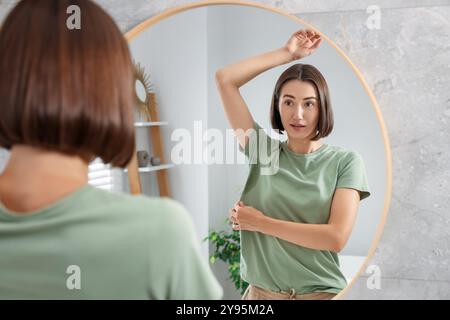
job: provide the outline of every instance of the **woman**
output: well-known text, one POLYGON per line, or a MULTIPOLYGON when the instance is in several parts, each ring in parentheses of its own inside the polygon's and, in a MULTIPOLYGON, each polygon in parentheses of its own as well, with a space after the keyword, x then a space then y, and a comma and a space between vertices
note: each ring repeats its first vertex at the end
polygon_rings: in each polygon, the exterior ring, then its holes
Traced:
POLYGON ((327 83, 320 72, 311 65, 295 64, 285 70, 276 83, 270 113, 272 127, 287 136, 287 141, 283 142, 270 138, 253 119, 245 102, 239 92, 241 86, 268 69, 310 56, 319 46, 322 40, 319 34, 311 30, 300 30, 292 35, 284 47, 227 66, 217 71, 216 82, 229 123, 236 133, 239 144, 251 162, 250 172, 241 199, 229 213, 234 230, 241 230, 241 277, 250 284, 242 299, 331 299, 346 286, 346 280, 339 268, 338 253, 345 245, 350 235, 357 213, 359 202, 370 195, 362 158, 357 152, 349 151, 322 143, 322 138, 330 134, 333 128, 333 117, 327 83))
POLYGON ((191 219, 185 209, 175 201, 165 198, 154 198, 107 192, 88 185, 88 163, 97 157, 114 166, 125 168, 133 155, 135 143, 133 119, 134 83, 133 68, 127 44, 112 19, 96 4, 87 0, 22 0, 11 12, 4 22, 0 32, 0 146, 10 150, 10 158, 0 177, 0 299, 217 299, 222 296, 222 290, 201 254, 191 219), (67 7, 77 4, 81 14, 81 29, 70 30, 66 27, 67 7))

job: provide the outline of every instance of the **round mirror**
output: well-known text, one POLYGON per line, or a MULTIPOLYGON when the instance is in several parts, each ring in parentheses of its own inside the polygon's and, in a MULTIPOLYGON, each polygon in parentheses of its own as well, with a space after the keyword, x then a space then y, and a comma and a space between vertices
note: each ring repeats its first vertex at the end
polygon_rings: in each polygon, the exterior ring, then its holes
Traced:
MULTIPOLYGON (((169 123, 162 129, 165 153, 171 161, 177 164, 169 174, 173 197, 185 205, 192 215, 200 240, 212 232, 210 243, 202 242, 205 259, 215 260, 216 247, 213 241, 226 233, 232 249, 225 260, 212 265, 225 290, 225 299, 240 299, 242 292, 242 284, 237 256, 248 255, 248 259, 257 259, 258 253, 240 252, 239 232, 233 231, 225 222, 230 210, 241 197, 249 176, 249 169, 230 129, 216 84, 216 71, 223 67, 282 47, 296 30, 313 27, 298 18, 260 5, 222 5, 192 4, 172 10, 151 18, 126 34, 134 58, 151 74, 158 102, 160 119, 169 123)), ((325 249, 320 254, 340 268, 341 276, 349 286, 364 271, 369 257, 373 254, 385 222, 391 189, 391 169, 389 144, 382 116, 375 100, 362 75, 341 49, 322 33, 323 42, 318 50, 303 60, 276 66, 260 74, 240 88, 240 92, 256 122, 273 138, 279 138, 271 129, 270 106, 275 84, 284 70, 296 63, 313 65, 320 71, 328 84, 334 115, 334 130, 323 140, 327 145, 357 152, 363 161, 371 196, 360 202, 350 236, 345 246, 336 256, 325 249)), ((265 270, 286 270, 283 280, 301 278, 305 273, 304 267, 311 255, 297 256, 287 262, 283 260, 296 245, 277 239, 283 254, 276 250, 263 254, 276 260, 261 262, 269 264, 265 270)), ((332 291, 343 295, 348 285, 333 286, 334 271, 325 269, 320 270, 320 281, 308 284, 315 289, 330 280, 332 291)), ((267 274, 258 278, 259 269, 244 271, 257 284, 268 283, 267 274)), ((280 213, 290 206, 288 198, 279 208, 280 213)), ((288 192, 304 198, 300 184, 298 190, 288 192)), ((278 190, 276 196, 282 197, 287 190, 278 190)), ((279 201, 269 197, 265 201, 279 201)), ((317 194, 323 191, 318 187, 317 194)))

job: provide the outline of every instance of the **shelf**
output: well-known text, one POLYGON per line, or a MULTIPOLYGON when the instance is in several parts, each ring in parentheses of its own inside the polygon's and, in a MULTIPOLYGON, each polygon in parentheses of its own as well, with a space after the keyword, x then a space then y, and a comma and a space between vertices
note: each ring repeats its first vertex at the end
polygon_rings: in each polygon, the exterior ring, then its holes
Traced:
POLYGON ((134 125, 136 127, 142 127, 159 126, 163 126, 168 124, 168 122, 135 122, 134 125))
MULTIPOLYGON (((144 167, 139 167, 138 170, 140 172, 151 172, 155 171, 168 169, 174 167, 174 164, 163 164, 163 165, 144 167)), ((128 172, 128 169, 124 169, 124 172, 128 172)))

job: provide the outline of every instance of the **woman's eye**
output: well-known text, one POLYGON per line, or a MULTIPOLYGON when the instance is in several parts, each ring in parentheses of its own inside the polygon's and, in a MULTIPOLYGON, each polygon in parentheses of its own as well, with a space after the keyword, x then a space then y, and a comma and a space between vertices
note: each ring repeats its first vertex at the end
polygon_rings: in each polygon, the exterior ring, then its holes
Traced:
POLYGON ((304 105, 309 108, 314 106, 314 103, 312 102, 308 102, 304 105))
POLYGON ((286 100, 285 103, 285 105, 290 106, 294 105, 293 104, 293 102, 289 100, 286 100))

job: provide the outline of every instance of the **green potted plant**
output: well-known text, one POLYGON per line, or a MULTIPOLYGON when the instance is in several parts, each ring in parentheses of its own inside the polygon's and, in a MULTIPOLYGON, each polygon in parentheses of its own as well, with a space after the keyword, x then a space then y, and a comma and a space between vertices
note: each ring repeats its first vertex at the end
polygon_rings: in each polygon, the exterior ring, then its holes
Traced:
MULTIPOLYGON (((228 231, 223 230, 217 231, 212 229, 207 237, 204 238, 204 241, 210 241, 214 246, 214 250, 210 257, 211 264, 213 264, 219 259, 226 263, 228 267, 229 278, 234 284, 237 290, 240 290, 241 294, 242 295, 249 284, 240 278, 240 235, 239 231, 232 230, 228 231)), ((230 221, 227 219, 227 224, 230 225, 230 221)))

